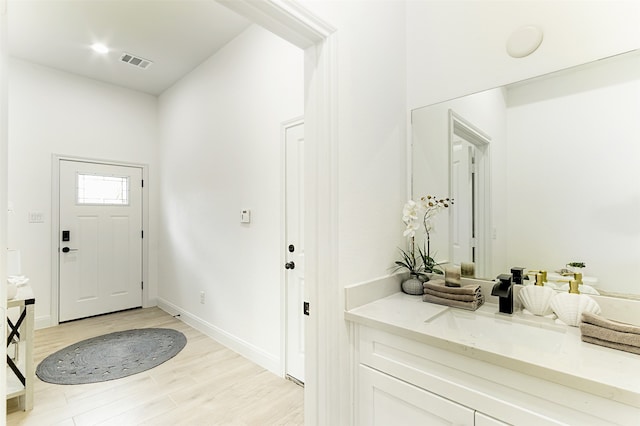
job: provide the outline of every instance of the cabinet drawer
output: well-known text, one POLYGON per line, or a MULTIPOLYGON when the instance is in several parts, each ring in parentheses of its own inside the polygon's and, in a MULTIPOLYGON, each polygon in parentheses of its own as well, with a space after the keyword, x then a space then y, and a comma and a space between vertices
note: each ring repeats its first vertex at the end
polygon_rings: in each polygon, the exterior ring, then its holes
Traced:
POLYGON ((414 425, 459 425, 474 426, 474 411, 466 407, 380 372, 360 364, 358 372, 359 376, 359 384, 358 425, 378 425, 382 426, 395 425, 409 426, 414 425))

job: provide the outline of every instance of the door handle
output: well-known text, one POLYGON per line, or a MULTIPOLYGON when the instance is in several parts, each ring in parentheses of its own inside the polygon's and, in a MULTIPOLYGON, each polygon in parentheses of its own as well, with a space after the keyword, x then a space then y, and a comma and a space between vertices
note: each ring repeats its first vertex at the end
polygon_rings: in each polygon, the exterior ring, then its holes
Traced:
POLYGON ((295 269, 295 263, 292 261, 285 263, 285 269, 295 269))
POLYGON ((67 253, 71 251, 76 251, 79 249, 74 249, 67 247, 63 247, 62 250, 63 253, 67 253))

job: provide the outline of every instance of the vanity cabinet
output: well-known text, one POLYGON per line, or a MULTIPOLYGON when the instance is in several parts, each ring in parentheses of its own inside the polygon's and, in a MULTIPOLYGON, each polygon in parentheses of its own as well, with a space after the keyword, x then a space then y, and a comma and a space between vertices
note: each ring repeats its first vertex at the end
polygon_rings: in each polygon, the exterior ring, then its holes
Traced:
POLYGON ((358 424, 367 425, 452 425, 474 426, 474 411, 461 405, 391 376, 361 364, 359 368, 359 419, 358 424))
POLYGON ((448 424, 481 426, 514 425, 635 425, 640 424, 637 408, 623 404, 580 390, 529 375, 524 371, 515 371, 481 360, 482 356, 470 347, 457 352, 422 342, 356 323, 352 323, 352 335, 354 339, 354 380, 355 404, 354 419, 356 425, 431 425, 448 424))

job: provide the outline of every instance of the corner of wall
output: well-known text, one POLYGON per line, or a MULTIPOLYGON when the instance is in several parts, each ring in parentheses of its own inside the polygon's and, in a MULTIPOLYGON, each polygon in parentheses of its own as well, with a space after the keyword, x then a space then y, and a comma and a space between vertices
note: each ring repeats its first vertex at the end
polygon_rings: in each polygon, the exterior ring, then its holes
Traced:
POLYGON ((260 366, 283 378, 282 364, 280 358, 267 353, 257 347, 230 334, 195 315, 182 309, 175 305, 159 297, 156 304, 159 308, 187 324, 197 330, 260 366))

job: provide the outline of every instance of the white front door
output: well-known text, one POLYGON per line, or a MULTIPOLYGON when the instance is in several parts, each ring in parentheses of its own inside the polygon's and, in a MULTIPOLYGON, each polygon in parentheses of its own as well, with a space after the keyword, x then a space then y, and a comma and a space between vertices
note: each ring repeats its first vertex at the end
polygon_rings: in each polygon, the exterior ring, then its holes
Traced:
POLYGON ((138 167, 120 166, 68 160, 60 160, 59 189, 60 222, 59 249, 59 322, 142 306, 142 169, 138 167))
POLYGON ((286 173, 285 179, 286 185, 286 260, 286 313, 286 375, 304 383, 304 320, 303 307, 305 294, 304 279, 304 147, 304 125, 300 123, 285 129, 286 173))

